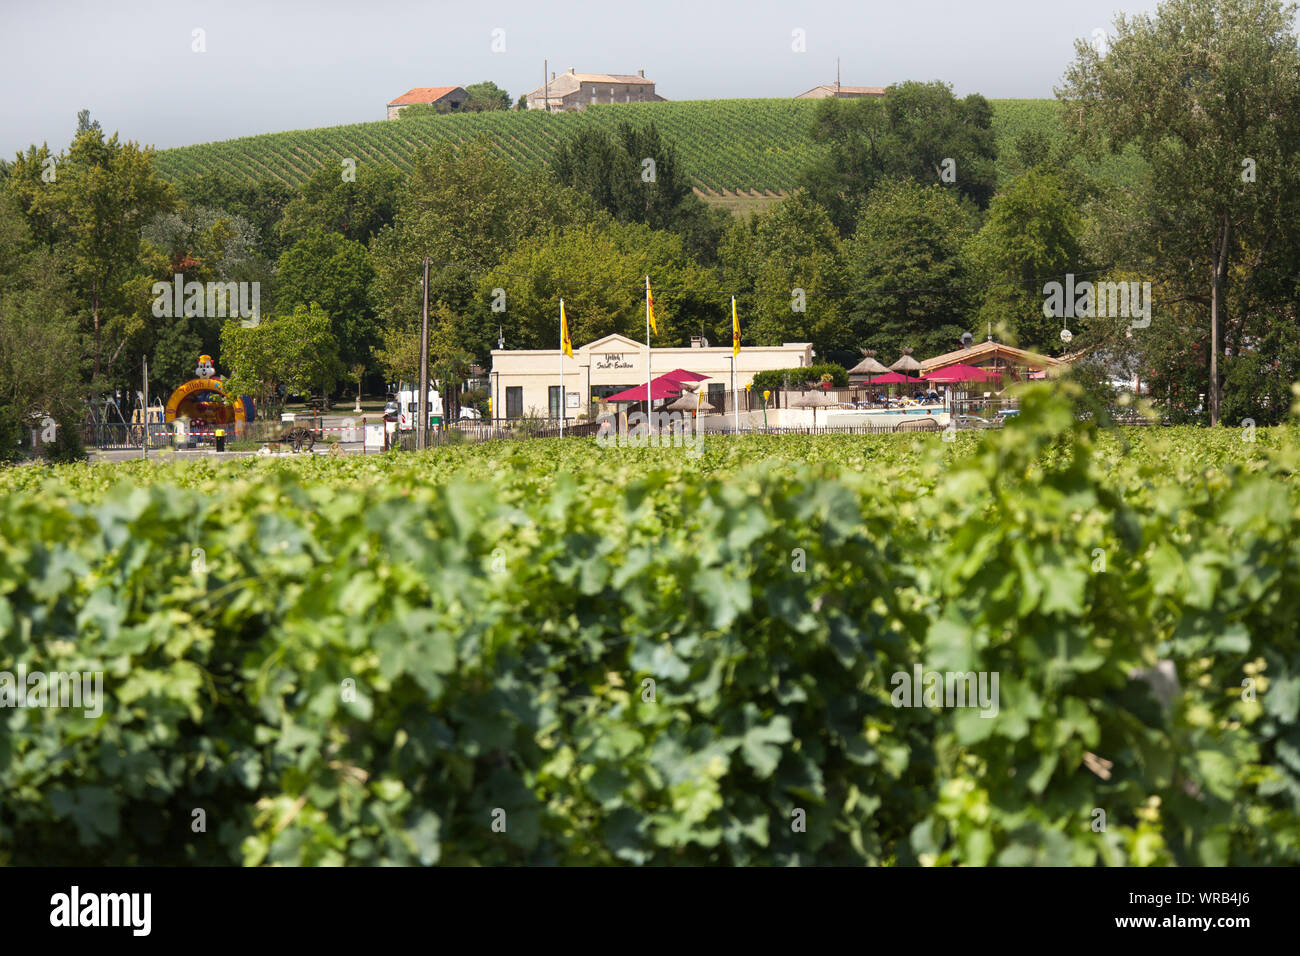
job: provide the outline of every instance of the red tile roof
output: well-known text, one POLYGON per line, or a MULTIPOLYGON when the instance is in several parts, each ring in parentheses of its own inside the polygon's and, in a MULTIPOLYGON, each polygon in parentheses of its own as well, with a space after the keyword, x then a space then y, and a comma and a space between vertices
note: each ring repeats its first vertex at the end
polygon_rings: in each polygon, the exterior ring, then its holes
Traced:
POLYGON ((448 87, 414 88, 386 105, 390 106, 434 103, 460 88, 456 86, 448 87))

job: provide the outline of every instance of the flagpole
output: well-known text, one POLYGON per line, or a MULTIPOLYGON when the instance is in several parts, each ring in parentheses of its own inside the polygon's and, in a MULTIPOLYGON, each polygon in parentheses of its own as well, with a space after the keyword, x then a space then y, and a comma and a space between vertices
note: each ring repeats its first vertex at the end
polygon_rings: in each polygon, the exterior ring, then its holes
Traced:
MULTIPOLYGON (((565 402, 564 375, 564 332, 562 323, 561 337, 559 352, 561 393, 559 403, 559 436, 563 438, 564 426, 565 402)), ((561 313, 563 316, 563 300, 561 297, 560 302, 561 313)))
POLYGON ((651 355, 650 332, 650 312, 651 308, 649 278, 647 273, 645 277, 646 289, 646 317, 647 381, 647 435, 653 434, 653 418, 651 410, 651 355))
POLYGON ((739 428, 738 411, 738 402, 736 392, 736 381, 735 354, 731 358, 732 399, 733 403, 734 421, 735 429, 738 433, 739 428))
MULTIPOLYGON (((733 399, 735 430, 739 433, 739 417, 736 361, 738 339, 733 344, 732 369, 733 399)), ((738 325, 736 317, 735 297, 732 295, 733 333, 738 329, 738 325)))

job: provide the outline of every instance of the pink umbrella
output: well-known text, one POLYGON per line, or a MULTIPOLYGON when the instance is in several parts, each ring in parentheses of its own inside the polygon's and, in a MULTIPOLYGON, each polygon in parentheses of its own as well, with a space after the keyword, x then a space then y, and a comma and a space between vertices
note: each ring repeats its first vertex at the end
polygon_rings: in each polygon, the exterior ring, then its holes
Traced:
MULTIPOLYGON (((664 380, 662 376, 651 381, 651 400, 657 400, 677 396, 681 391, 679 383, 664 380)), ((640 385, 608 397, 603 400, 611 403, 634 402, 646 402, 646 385, 640 385)))
POLYGON ((685 370, 679 368, 655 377, 654 381, 664 380, 676 383, 706 381, 710 376, 703 375, 685 370))
POLYGON ((916 378, 896 372, 890 372, 867 380, 869 384, 898 384, 916 382, 916 378))
POLYGON ((959 363, 941 368, 922 376, 923 380, 934 383, 979 382, 986 381, 997 376, 995 372, 963 363, 959 363))

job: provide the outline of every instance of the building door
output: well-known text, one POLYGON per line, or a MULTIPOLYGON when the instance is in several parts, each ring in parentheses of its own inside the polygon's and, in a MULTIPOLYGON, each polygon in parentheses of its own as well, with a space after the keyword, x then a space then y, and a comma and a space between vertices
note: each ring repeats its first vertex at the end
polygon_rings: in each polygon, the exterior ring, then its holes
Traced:
POLYGON ((508 386, 506 389, 506 417, 510 419, 515 419, 522 418, 523 412, 523 400, 522 396, 523 388, 520 386, 508 386))
POLYGON ((726 411, 726 385, 722 383, 709 383, 707 397, 709 404, 713 406, 715 412, 722 413, 726 411))

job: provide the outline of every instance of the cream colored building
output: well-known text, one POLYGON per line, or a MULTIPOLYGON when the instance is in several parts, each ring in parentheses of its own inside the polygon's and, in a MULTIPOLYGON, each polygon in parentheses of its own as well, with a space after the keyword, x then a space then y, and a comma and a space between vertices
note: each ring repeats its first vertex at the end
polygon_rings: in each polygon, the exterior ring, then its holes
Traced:
MULTIPOLYGON (((646 345, 619 334, 612 334, 575 349, 571 359, 559 350, 493 350, 490 383, 493 418, 519 418, 526 415, 559 418, 562 379, 565 419, 586 420, 605 412, 600 399, 626 389, 645 385, 647 378, 646 345)), ((711 403, 721 411, 722 394, 732 390, 732 346, 708 347, 698 344, 679 348, 652 348, 650 356, 650 378, 679 368, 709 377, 700 383, 711 403)), ((788 343, 769 347, 743 346, 735 360, 735 389, 743 389, 758 371, 811 366, 815 358, 811 343, 788 343)))
POLYGON ((546 109, 550 112, 578 111, 592 105, 643 102, 662 102, 666 99, 655 92, 655 82, 645 77, 643 68, 636 75, 580 73, 571 68, 557 77, 553 72, 549 82, 526 94, 526 104, 528 109, 546 109))

